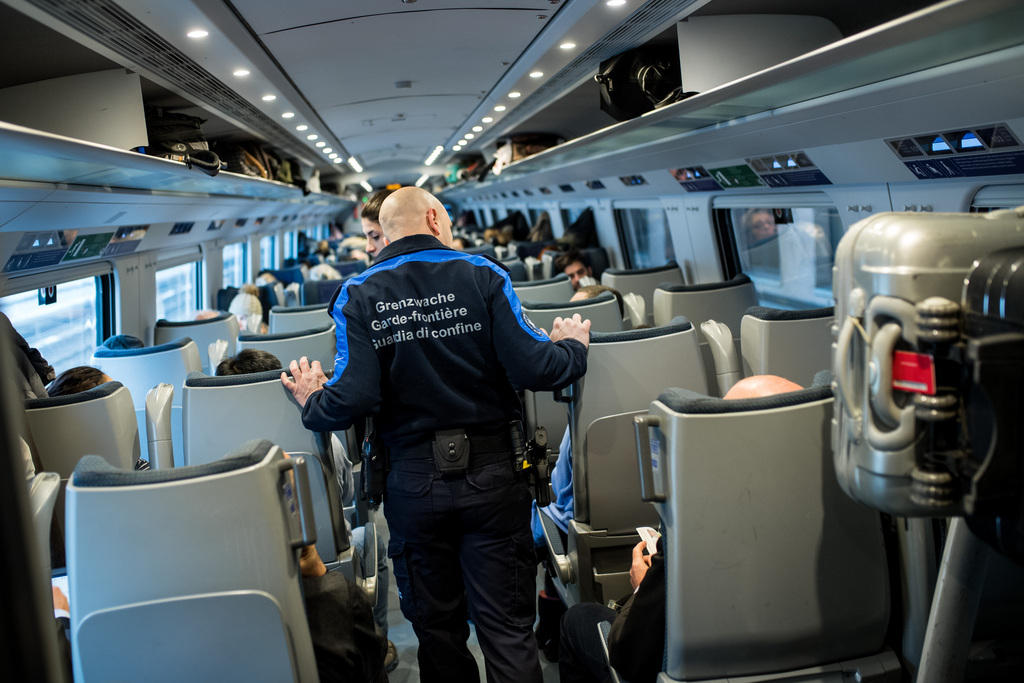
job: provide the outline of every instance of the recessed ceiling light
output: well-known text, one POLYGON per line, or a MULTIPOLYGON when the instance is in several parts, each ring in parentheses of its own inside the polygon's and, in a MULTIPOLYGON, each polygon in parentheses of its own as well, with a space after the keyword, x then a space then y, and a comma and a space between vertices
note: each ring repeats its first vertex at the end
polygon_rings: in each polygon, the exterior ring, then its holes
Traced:
POLYGON ((266 94, 261 97, 262 101, 267 102, 271 102, 275 100, 276 100, 276 95, 270 94, 266 94))
POLYGON ((463 148, 462 147, 461 145, 456 145, 452 147, 453 152, 454 151, 459 151, 463 148))
POLYGON ((333 152, 333 148, 327 147, 321 150, 324 153, 329 155, 333 152))
POLYGON ((570 41, 566 41, 559 45, 560 49, 566 50, 570 50, 576 48, 576 44, 570 41))
POLYGON ((246 77, 250 75, 250 71, 247 69, 238 69, 233 72, 233 76, 241 78, 246 77))
POLYGON ((626 0, 606 0, 606 5, 609 7, 617 7, 622 6, 626 4, 626 0))
POLYGON ((308 130, 309 126, 305 124, 301 124, 297 126, 296 125, 296 130, 300 132, 307 130, 308 130))
POLYGON ((515 99, 521 97, 521 92, 517 91, 513 91, 508 94, 509 99, 510 98, 515 99))
POLYGON ((429 174, 423 174, 416 180, 415 185, 416 187, 420 187, 430 178, 429 174))
POLYGON ((208 31, 201 29, 195 29, 190 31, 186 34, 188 38, 195 39, 202 39, 208 37, 209 34, 208 31))
POLYGON ((482 118, 482 122, 485 123, 490 123, 494 121, 493 117, 487 116, 482 118))
POLYGON ((543 72, 539 71, 534 71, 529 74, 530 79, 531 77, 535 79, 543 77, 543 72))
POLYGON ((331 153, 327 156, 329 156, 329 158, 333 160, 338 158, 340 154, 336 153, 331 153))
POLYGON ((462 139, 460 139, 457 144, 461 146, 465 146, 467 144, 467 140, 464 138, 462 139))
POLYGON ((321 148, 325 146, 327 142, 323 141, 318 141, 314 144, 317 148, 321 148))
POLYGON ((355 172, 359 173, 363 172, 363 168, 355 157, 351 157, 347 160, 349 165, 355 172))
POLYGON ((372 185, 365 180, 361 180, 360 183, 361 187, 363 187, 367 192, 371 192, 374 190, 373 189, 372 185))
POLYGON ((320 137, 318 135, 314 133, 315 134, 310 134, 306 136, 307 141, 308 140, 316 140, 320 137))
POLYGON ((280 116, 285 119, 290 119, 294 117, 295 116, 294 112, 285 112, 280 116))
POLYGON ((496 111, 501 112, 506 110, 506 106, 504 105, 498 105, 494 107, 495 112, 496 111))
POLYGON ((483 127, 478 125, 472 128, 473 131, 477 132, 481 132, 483 129, 483 127))
POLYGON ((340 158, 340 157, 337 157, 333 158, 333 163, 338 164, 342 163, 343 159, 340 158))
POLYGON ((472 133, 468 133, 464 135, 465 139, 470 140, 474 138, 476 136, 472 133))

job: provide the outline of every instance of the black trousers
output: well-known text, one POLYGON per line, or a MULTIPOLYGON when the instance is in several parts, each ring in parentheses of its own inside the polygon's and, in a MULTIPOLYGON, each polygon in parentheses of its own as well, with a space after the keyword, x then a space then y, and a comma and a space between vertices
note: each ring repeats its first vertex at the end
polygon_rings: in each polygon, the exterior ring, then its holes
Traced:
POLYGON ((611 677, 598 630, 598 624, 603 621, 613 622, 616 617, 615 611, 603 605, 595 603, 581 603, 571 607, 563 616, 561 624, 559 655, 559 671, 561 683, 607 683, 611 677))
POLYGON ((516 478, 509 459, 472 469, 464 475, 444 479, 435 473, 432 459, 393 459, 386 487, 385 512, 391 535, 389 550, 403 614, 411 622, 419 640, 418 661, 423 683, 475 683, 480 680, 476 663, 466 644, 469 634, 467 617, 472 619, 484 657, 487 683, 542 682, 542 678, 534 635, 536 560, 530 525, 531 499, 527 485, 516 478))

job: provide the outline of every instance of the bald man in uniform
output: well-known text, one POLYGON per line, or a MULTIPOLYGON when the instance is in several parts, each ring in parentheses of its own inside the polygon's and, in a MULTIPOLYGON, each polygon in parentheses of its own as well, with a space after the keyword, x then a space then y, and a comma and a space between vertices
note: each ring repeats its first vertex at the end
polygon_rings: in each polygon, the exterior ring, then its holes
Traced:
POLYGON ((531 491, 514 468, 511 432, 522 416, 517 389, 556 390, 585 374, 590 323, 579 318, 555 320, 550 337, 535 327, 523 313, 506 268, 489 258, 452 250, 451 220, 440 202, 424 190, 407 186, 392 193, 381 205, 379 218, 387 243, 370 269, 346 281, 330 305, 338 336, 334 373, 329 383, 316 361, 311 368, 305 360, 290 364, 294 381, 281 377, 303 407, 303 424, 317 431, 343 430, 364 416, 374 416, 379 442, 387 449, 390 469, 385 488, 385 513, 391 533, 390 550, 403 613, 418 634, 420 675, 423 682, 478 682, 478 667, 467 647, 469 617, 476 627, 489 683, 542 680, 533 631, 536 564, 530 527, 531 491))

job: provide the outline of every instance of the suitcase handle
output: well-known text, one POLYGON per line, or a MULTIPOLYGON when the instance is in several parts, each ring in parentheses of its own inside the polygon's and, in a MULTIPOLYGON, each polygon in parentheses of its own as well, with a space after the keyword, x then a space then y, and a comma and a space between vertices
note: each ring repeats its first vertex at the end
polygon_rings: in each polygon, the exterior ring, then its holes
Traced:
MULTIPOLYGON (((855 320, 849 315, 844 321, 837 340, 834 362, 834 374, 837 387, 842 400, 843 410, 848 417, 859 425, 861 417, 860 412, 857 408, 853 398, 850 394, 853 381, 852 375, 853 371, 850 355, 850 349, 856 330, 855 320)), ((858 426, 854 431, 860 431, 858 426)))

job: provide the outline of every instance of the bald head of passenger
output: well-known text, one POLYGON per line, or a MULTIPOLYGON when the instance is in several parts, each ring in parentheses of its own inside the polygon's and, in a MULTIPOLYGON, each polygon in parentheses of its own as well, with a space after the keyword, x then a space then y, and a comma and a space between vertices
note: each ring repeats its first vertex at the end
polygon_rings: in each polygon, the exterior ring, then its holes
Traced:
POLYGON ((729 400, 758 398, 768 396, 802 390, 803 387, 787 379, 773 375, 754 375, 740 380, 732 386, 723 398, 729 400))
POLYGON ((379 215, 381 228, 390 243, 407 236, 421 234, 433 235, 446 246, 452 246, 451 220, 446 210, 438 199, 428 192, 418 187, 410 186, 400 188, 389 195, 381 205, 379 215))

